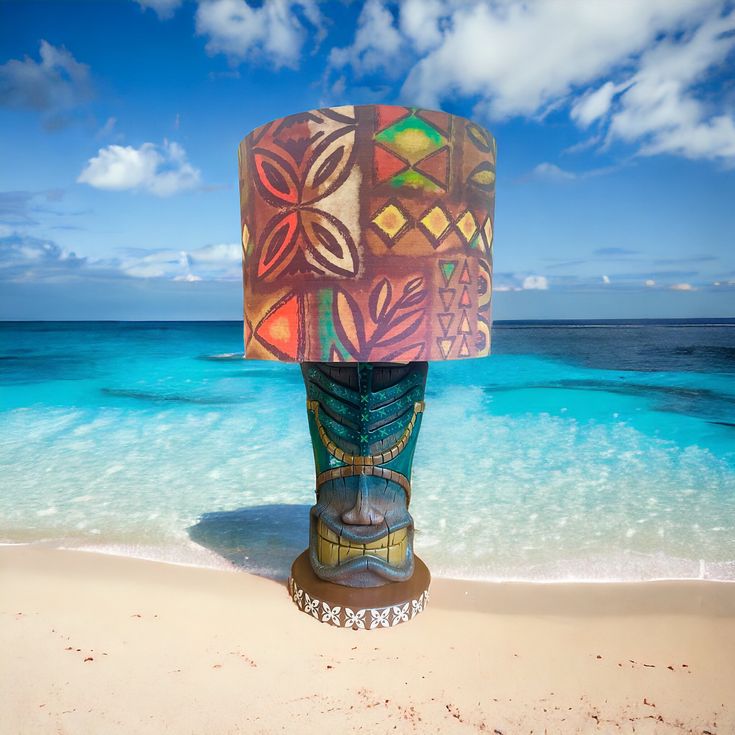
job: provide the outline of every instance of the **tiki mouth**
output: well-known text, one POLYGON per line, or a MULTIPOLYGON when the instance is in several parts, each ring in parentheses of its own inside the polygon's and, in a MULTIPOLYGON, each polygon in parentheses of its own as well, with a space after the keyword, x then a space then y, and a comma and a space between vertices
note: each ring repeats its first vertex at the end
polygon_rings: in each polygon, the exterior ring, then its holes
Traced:
POLYGON ((334 531, 320 518, 317 525, 317 557, 319 562, 327 567, 335 567, 361 557, 372 557, 392 566, 403 567, 406 562, 409 543, 407 527, 385 534, 379 538, 366 543, 360 543, 334 531))

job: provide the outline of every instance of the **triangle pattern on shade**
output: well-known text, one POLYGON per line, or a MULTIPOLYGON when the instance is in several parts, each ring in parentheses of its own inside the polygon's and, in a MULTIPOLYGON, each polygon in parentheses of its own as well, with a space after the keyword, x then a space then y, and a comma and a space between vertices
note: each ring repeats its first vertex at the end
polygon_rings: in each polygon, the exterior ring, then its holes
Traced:
POLYGON ((380 105, 377 108, 377 120, 376 133, 388 127, 397 121, 409 115, 410 111, 403 107, 380 105))
POLYGON ((445 338, 437 338, 437 344, 439 348, 444 359, 448 359, 450 353, 454 343, 457 337, 447 337, 445 338))
POLYGON ((396 187, 404 187, 431 193, 439 193, 442 189, 437 183, 414 169, 408 169, 398 174, 391 179, 391 184, 396 187))
POLYGON ((445 286, 449 286, 451 280, 456 268, 458 261, 454 260, 455 261, 439 260, 439 266, 440 270, 444 279, 445 286))
POLYGON ((447 187, 449 176, 449 148, 446 146, 414 164, 414 169, 418 171, 428 178, 445 188, 447 187))
POLYGON ((471 334, 470 324, 466 312, 462 310, 462 314, 458 328, 458 332, 462 334, 471 334))
POLYGON ((408 164, 387 149, 379 145, 375 145, 374 150, 374 179, 376 183, 381 183, 387 180, 408 168, 408 164))
POLYGON ((446 135, 449 133, 449 115, 443 112, 430 110, 425 110, 423 109, 416 112, 416 116, 422 119, 430 124, 441 132, 446 135))
POLYGON ((439 321, 442 329, 443 334, 446 338, 455 316, 454 313, 441 313, 437 315, 439 321))
POLYGON ((302 323, 303 309, 301 301, 295 292, 291 291, 272 306, 254 330, 254 336, 264 347, 279 359, 287 361, 295 361, 300 358, 302 338, 302 323))
POLYGON ((462 293, 460 298, 459 305, 466 308, 471 306, 471 299, 467 288, 466 286, 462 288, 462 293))
POLYGON ((456 289, 446 289, 439 289, 439 295, 443 306, 445 311, 449 311, 451 309, 454 299, 456 293, 456 289))
POLYGON ((470 351, 466 336, 463 336, 460 345, 458 352, 458 357, 470 357, 470 351))

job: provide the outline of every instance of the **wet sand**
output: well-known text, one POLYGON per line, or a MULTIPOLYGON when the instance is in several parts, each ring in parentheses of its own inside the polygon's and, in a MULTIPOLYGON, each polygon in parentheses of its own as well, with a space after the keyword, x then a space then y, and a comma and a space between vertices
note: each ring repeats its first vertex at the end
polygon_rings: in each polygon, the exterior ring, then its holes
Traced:
POLYGON ((434 579, 429 609, 410 623, 391 629, 352 631, 328 627, 295 610, 283 584, 244 573, 175 566, 126 558, 29 546, 0 548, 0 734, 226 733, 329 732, 394 733, 735 733, 735 584, 711 582, 663 582, 632 584, 503 584, 434 579))

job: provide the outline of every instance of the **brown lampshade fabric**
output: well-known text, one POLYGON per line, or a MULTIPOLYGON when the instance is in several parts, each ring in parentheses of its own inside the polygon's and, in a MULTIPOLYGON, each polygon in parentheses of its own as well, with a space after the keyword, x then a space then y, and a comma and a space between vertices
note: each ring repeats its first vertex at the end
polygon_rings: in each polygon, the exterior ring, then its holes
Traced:
POLYGON ((473 122, 443 112, 394 106, 369 105, 326 108, 288 116, 261 126, 242 140, 239 149, 245 315, 245 351, 248 358, 294 361, 325 361, 398 362, 482 357, 490 352, 493 226, 496 150, 493 135, 473 122))

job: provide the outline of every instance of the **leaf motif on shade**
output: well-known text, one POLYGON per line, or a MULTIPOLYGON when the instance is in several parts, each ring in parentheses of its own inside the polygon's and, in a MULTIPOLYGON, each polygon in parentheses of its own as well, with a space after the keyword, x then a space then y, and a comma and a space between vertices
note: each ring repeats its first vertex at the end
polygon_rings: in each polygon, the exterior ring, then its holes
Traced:
POLYGON ((304 178, 301 199, 301 204, 310 204, 327 196, 340 186, 349 175, 355 161, 355 127, 344 127, 332 133, 319 143, 308 162, 304 178))
POLYGON ((409 308, 418 304, 426 298, 427 291, 424 287, 424 277, 417 277, 407 282, 404 287, 402 295, 396 303, 396 309, 405 308, 409 308))
POLYGON ((479 150, 486 152, 492 152, 492 138, 488 132, 474 123, 468 121, 466 128, 467 134, 469 138, 479 150))
POLYGON ((333 305, 333 319, 336 332, 343 346, 355 360, 393 360, 400 361, 420 358, 423 351, 422 343, 400 344, 405 340, 415 336, 426 316, 426 291, 423 277, 413 277, 406 282, 399 298, 393 302, 393 286, 387 278, 382 278, 374 284, 368 296, 367 303, 363 308, 346 290, 338 287, 334 292, 333 305))
POLYGON ((468 177, 468 181, 480 189, 489 193, 493 192, 495 181, 495 171, 489 162, 485 161, 474 168, 470 173, 468 177))
POLYGON ((380 338, 375 343, 375 347, 382 347, 395 344, 406 337, 417 329, 424 317, 424 309, 420 308, 414 310, 401 313, 390 320, 389 325, 385 330, 381 332, 380 338))
POLYGON ((253 154, 256 175, 255 180, 264 198, 275 205, 296 204, 299 199, 299 189, 296 174, 291 165, 284 159, 271 152, 260 149, 256 149, 253 154))
POLYGON ((300 223, 304 231, 304 254, 307 261, 316 271, 326 274, 340 276, 353 276, 357 273, 359 257, 355 243, 347 228, 340 220, 325 212, 312 208, 301 208, 299 212, 300 223))
POLYGON ((361 359, 365 340, 364 322, 359 306, 353 297, 345 290, 337 287, 334 294, 333 314, 335 328, 342 343, 355 359, 361 359))
POLYGON ((372 290, 369 299, 370 316, 375 323, 379 322, 384 317, 392 298, 392 288, 390 283, 387 278, 383 278, 372 290))
POLYGON ((423 285, 424 281, 423 276, 418 276, 408 281, 405 285, 403 291, 404 294, 412 294, 421 289, 423 285))
POLYGON ((383 353, 379 352, 372 356, 375 361, 390 362, 399 362, 403 363, 421 360, 424 352, 425 346, 425 342, 418 342, 392 351, 383 353))
POLYGON ((267 281, 271 281, 280 275, 288 266, 298 251, 296 232, 298 225, 298 218, 296 212, 292 211, 282 215, 278 215, 272 219, 264 229, 266 235, 258 244, 256 251, 257 263, 257 276, 267 281))

